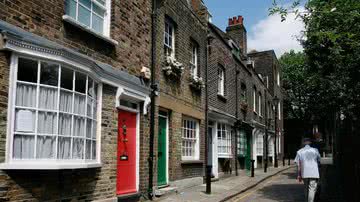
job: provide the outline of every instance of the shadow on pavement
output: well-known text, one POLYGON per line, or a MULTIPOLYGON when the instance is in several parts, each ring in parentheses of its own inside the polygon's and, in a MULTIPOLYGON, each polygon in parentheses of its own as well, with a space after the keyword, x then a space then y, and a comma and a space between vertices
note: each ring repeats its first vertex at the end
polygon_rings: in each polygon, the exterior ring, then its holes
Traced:
POLYGON ((303 185, 301 184, 271 184, 259 190, 258 191, 261 196, 262 194, 262 198, 266 198, 274 201, 285 202, 302 202, 304 199, 304 192, 303 185))

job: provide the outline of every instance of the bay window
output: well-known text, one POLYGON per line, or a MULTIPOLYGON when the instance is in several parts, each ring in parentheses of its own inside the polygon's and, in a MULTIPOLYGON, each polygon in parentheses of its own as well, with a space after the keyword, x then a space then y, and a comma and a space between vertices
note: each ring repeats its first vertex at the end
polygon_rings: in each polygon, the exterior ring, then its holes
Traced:
POLYGON ((65 13, 76 21, 83 25, 100 34, 107 35, 109 31, 104 29, 108 29, 109 19, 107 16, 109 16, 110 10, 109 6, 110 4, 109 0, 65 0, 65 13))
POLYGON ((30 59, 24 57, 20 57, 16 60, 14 80, 14 101, 11 107, 12 115, 11 140, 11 154, 10 159, 15 160, 30 160, 34 162, 41 160, 57 160, 63 162, 75 162, 79 163, 92 162, 97 162, 98 145, 97 130, 99 110, 97 106, 99 101, 99 84, 89 75, 64 65, 47 61, 30 59))
POLYGON ((231 128, 226 124, 222 123, 218 123, 217 129, 218 139, 218 156, 221 158, 231 158, 231 128))
POLYGON ((182 121, 182 160, 199 160, 199 121, 196 120, 191 118, 185 117, 184 117, 182 121))

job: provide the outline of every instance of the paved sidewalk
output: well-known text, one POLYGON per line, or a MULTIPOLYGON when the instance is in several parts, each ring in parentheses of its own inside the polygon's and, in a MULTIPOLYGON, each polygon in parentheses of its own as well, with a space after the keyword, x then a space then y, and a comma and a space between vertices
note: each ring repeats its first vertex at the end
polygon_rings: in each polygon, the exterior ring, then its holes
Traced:
POLYGON ((180 190, 175 194, 158 198, 156 201, 167 202, 202 202, 200 201, 209 202, 216 202, 225 201, 233 196, 243 192, 255 186, 263 181, 268 178, 275 175, 280 172, 288 169, 294 166, 286 166, 284 167, 280 166, 277 168, 270 168, 267 173, 264 173, 262 169, 255 170, 255 177, 253 178, 249 177, 245 171, 240 171, 238 176, 234 175, 230 177, 221 179, 218 181, 212 183, 212 193, 209 195, 205 193, 205 184, 189 188, 182 190, 180 190))

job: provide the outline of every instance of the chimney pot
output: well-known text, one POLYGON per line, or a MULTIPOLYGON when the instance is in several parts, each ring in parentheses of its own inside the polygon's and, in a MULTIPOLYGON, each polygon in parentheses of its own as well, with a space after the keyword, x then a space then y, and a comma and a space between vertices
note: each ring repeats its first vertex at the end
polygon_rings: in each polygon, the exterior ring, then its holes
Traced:
POLYGON ((240 15, 238 16, 236 18, 236 16, 232 18, 229 18, 228 23, 229 26, 234 25, 241 25, 243 24, 243 20, 244 20, 242 16, 240 15))

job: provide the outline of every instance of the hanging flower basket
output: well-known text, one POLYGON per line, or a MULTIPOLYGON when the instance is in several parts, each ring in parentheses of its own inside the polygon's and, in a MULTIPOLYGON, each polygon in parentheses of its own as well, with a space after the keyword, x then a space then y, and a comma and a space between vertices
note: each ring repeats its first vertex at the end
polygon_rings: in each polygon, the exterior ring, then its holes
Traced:
POLYGON ((242 101, 241 100, 240 105, 241 110, 246 111, 247 111, 248 107, 248 104, 246 102, 242 101))
POLYGON ((179 78, 181 77, 184 69, 183 64, 177 61, 176 60, 175 58, 170 56, 166 56, 165 60, 165 64, 163 68, 162 69, 166 76, 172 77, 179 78))
POLYGON ((195 77, 191 76, 189 80, 190 81, 190 85, 193 89, 198 90, 200 90, 205 87, 205 83, 202 78, 203 77, 195 77))

